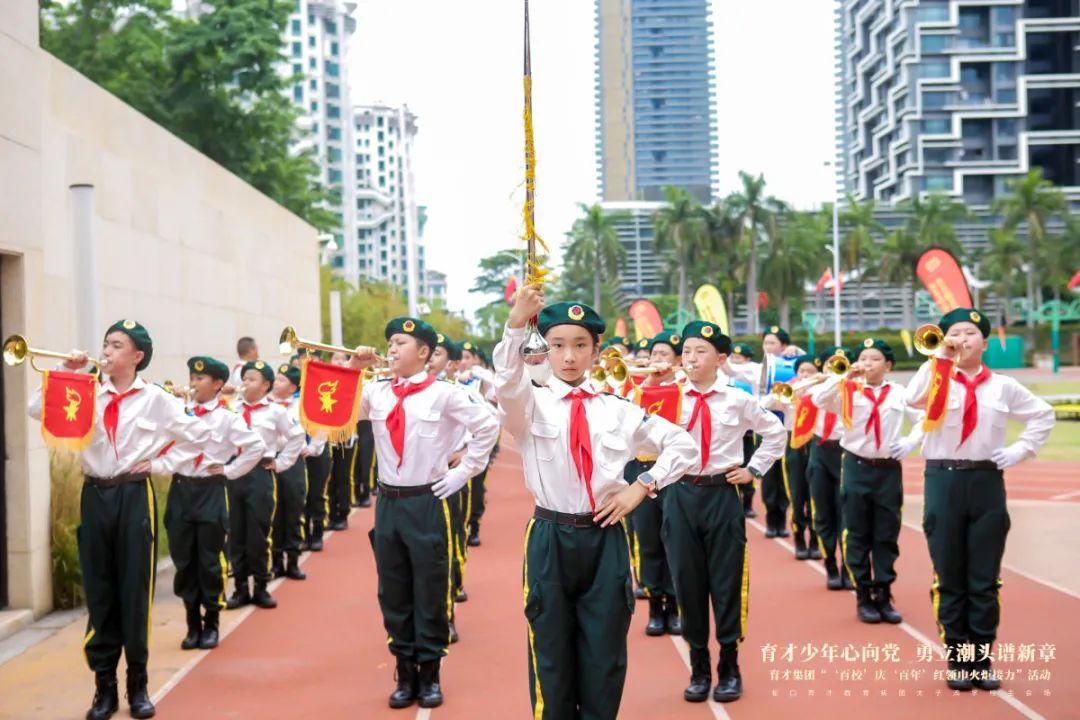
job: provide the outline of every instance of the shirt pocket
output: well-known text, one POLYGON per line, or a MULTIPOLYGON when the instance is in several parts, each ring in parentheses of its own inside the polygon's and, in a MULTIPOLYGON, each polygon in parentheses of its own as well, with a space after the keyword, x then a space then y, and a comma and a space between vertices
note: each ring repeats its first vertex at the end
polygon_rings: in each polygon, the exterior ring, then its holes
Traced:
POLYGON ((733 409, 726 409, 720 412, 714 413, 717 423, 724 429, 732 429, 740 424, 740 418, 738 412, 733 409))
POLYGON ((1007 405, 1001 402, 992 402, 979 407, 980 412, 988 412, 989 420, 994 428, 1003 429, 1007 426, 1009 409, 1007 405))
POLYGON ((551 423, 537 422, 531 423, 531 433, 537 459, 541 461, 548 462, 554 460, 558 446, 559 430, 557 426, 551 423))
POLYGON ((135 426, 141 430, 152 433, 156 432, 158 428, 158 424, 156 422, 141 416, 135 418, 135 426))
POLYGON ((436 438, 439 434, 440 424, 442 420, 442 413, 438 411, 429 411, 421 416, 418 425, 417 431, 419 436, 428 439, 436 438))
POLYGON ((947 409, 945 415, 944 424, 948 426, 960 426, 963 416, 963 405, 960 399, 953 394, 947 401, 947 409))
POLYGON ((596 454, 601 465, 620 472, 629 460, 628 444, 622 436, 614 432, 608 432, 600 435, 600 452, 596 454))
POLYGON ((369 419, 371 420, 373 436, 382 437, 387 434, 386 425, 386 419, 389 413, 384 410, 371 410, 369 413, 369 419))

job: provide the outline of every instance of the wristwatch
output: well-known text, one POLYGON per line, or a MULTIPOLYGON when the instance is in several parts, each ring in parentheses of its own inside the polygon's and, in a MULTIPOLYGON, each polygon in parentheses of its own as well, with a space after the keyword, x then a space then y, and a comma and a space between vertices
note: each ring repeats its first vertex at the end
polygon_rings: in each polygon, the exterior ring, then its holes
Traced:
POLYGON ((656 498, 659 488, 658 481, 653 478, 648 471, 640 473, 636 480, 647 488, 649 497, 656 498))
POLYGON ((761 472, 755 468, 747 467, 748 470, 752 477, 758 480, 763 480, 763 476, 761 472))

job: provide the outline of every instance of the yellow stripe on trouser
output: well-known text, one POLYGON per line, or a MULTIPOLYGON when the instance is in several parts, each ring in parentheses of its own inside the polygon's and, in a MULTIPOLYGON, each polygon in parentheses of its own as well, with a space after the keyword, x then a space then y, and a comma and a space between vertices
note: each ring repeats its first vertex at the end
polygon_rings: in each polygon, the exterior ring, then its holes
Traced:
POLYGON ((222 609, 226 608, 225 589, 227 585, 227 563, 225 555, 222 550, 219 554, 219 563, 221 568, 222 584, 222 589, 218 601, 219 608, 222 609))
POLYGON ((83 648, 84 656, 88 664, 90 663, 87 650, 88 645, 96 633, 95 629, 91 626, 90 627, 84 638, 83 644, 83 648))
POLYGON ((353 447, 353 452, 350 459, 349 474, 350 500, 350 504, 356 503, 355 481, 356 457, 359 451, 359 438, 353 447))
POLYGON ((816 510, 813 498, 813 493, 811 490, 810 497, 811 527, 814 531, 821 554, 826 557, 828 556, 822 539, 822 535, 816 525, 816 510))
POLYGON ((300 504, 301 510, 299 518, 301 542, 306 540, 307 524, 306 501, 309 490, 309 478, 307 465, 305 460, 302 457, 298 462, 303 464, 303 470, 305 481, 304 492, 302 496, 303 499, 300 504))
POLYGON ((940 601, 939 578, 936 572, 933 575, 933 581, 931 589, 933 615, 938 629, 939 635, 944 642, 945 639, 945 630, 940 620, 939 609, 940 611, 940 601))
POLYGON ((267 536, 267 546, 266 569, 267 573, 271 573, 272 569, 272 564, 273 542, 272 538, 273 534, 273 523, 276 515, 277 503, 277 479, 275 471, 270 471, 272 483, 272 492, 273 504, 267 536))
MULTIPOLYGON (((847 557, 846 540, 848 531, 846 527, 841 531, 841 563, 844 569, 851 581, 853 586, 856 585, 853 574, 848 564, 847 557)), ((843 499, 844 481, 844 460, 847 453, 841 452, 841 467, 839 488, 841 496, 843 499)), ((839 509, 841 520, 841 525, 843 525, 843 501, 841 498, 841 505, 839 509)))
MULTIPOLYGON (((535 646, 535 638, 531 622, 526 617, 530 654, 534 675, 534 688, 536 699, 533 715, 534 720, 542 720, 544 708, 544 703, 535 646)), ((527 605, 529 592, 528 557, 528 549, 529 541, 536 519, 530 519, 525 534, 524 547, 523 598, 523 602, 527 605)))
MULTIPOLYGON (((441 502, 445 519, 447 550, 447 564, 448 568, 447 577, 447 597, 446 610, 448 621, 452 620, 453 614, 452 592, 453 580, 452 564, 451 559, 453 556, 453 542, 452 525, 448 501, 444 499, 441 502)), ((449 644, 449 632, 448 634, 448 646, 449 644)))
POLYGON ((851 570, 848 560, 848 551, 847 546, 848 528, 844 528, 841 535, 841 550, 843 557, 843 566, 849 577, 854 587, 857 589, 858 585, 851 570))
POLYGON ((745 639, 747 626, 748 612, 749 578, 750 569, 749 568, 749 544, 745 543, 744 549, 743 570, 741 588, 740 629, 740 636, 737 643, 741 643, 745 639))
POLYGON ((794 520, 795 514, 795 509, 790 488, 786 458, 786 450, 781 457, 781 464, 783 481, 786 495, 792 509, 791 516, 791 527, 793 532, 799 532, 794 520))
POLYGON ((156 550, 156 506, 154 492, 149 476, 145 481, 146 485, 149 517, 150 521, 151 539, 148 572, 149 576, 146 643, 149 648, 152 623, 152 611, 156 574, 155 570, 156 550))

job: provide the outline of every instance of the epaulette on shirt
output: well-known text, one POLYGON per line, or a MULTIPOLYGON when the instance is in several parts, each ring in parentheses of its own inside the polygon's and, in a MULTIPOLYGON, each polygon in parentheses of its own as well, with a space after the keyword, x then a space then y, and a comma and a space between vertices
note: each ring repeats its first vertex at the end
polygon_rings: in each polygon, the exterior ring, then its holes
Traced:
POLYGON ((609 391, 603 391, 599 394, 603 395, 613 397, 628 403, 635 404, 630 399, 609 391))
POLYGON ((386 378, 380 378, 375 382, 388 382, 393 378, 388 377, 386 378))

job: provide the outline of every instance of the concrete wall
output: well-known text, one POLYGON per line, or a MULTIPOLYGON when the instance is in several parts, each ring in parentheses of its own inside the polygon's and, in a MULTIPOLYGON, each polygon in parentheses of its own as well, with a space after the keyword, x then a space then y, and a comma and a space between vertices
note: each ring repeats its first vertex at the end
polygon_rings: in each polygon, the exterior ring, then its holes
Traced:
MULTIPOLYGON (((116 319, 129 318, 145 323, 155 341, 154 360, 143 376, 151 381, 186 378, 185 357, 207 353, 232 363, 236 338, 250 334, 259 341, 264 358, 277 359, 277 337, 283 325, 294 324, 303 336, 319 336, 318 245, 315 229, 39 48, 36 0, 5 0, 0 3, 0 151, 0 332, 23 332, 34 346, 67 351, 86 333, 76 322, 75 278, 80 269, 73 260, 71 184, 94 185, 93 246, 97 271, 91 282, 99 309, 94 338, 116 319)), ((48 462, 38 425, 25 417, 25 402, 39 381, 31 369, 4 369, 4 413, 6 449, 6 502, 10 607, 32 609, 37 616, 51 608, 48 462)))

